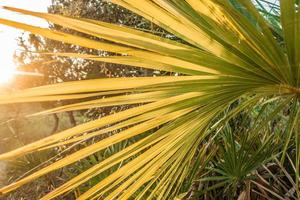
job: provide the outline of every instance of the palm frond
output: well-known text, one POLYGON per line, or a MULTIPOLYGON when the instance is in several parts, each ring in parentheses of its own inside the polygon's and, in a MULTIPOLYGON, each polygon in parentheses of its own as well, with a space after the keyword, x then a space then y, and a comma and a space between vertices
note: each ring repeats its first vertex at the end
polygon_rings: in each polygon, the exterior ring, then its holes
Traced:
MULTIPOLYGON (((176 41, 125 27, 87 19, 74 18, 5 7, 12 11, 41 18, 58 25, 106 40, 98 41, 0 18, 0 23, 25 30, 55 40, 93 49, 109 51, 117 55, 109 57, 77 54, 67 52, 49 53, 53 55, 98 60, 178 73, 178 76, 120 78, 89 80, 63 83, 39 87, 0 96, 0 104, 75 99, 82 99, 83 102, 56 108, 36 115, 106 106, 126 104, 142 104, 136 107, 85 123, 6 153, 0 155, 0 159, 10 159, 30 153, 85 140, 89 138, 122 128, 118 133, 77 151, 14 183, 0 189, 0 193, 7 193, 50 172, 69 165, 110 146, 137 136, 143 136, 139 140, 70 180, 44 197, 44 199, 52 199, 77 187, 97 175, 126 160, 126 164, 106 177, 79 197, 79 199, 115 198, 126 199, 134 196, 138 199, 149 198, 166 199, 173 198, 180 194, 187 177, 195 174, 190 166, 196 161, 199 167, 205 166, 211 157, 205 154, 208 143, 219 135, 229 121, 245 110, 277 98, 293 105, 295 115, 290 116, 291 123, 287 126, 288 137, 281 141, 288 145, 295 134, 299 104, 297 98, 300 94, 299 83, 300 73, 299 36, 299 21, 298 3, 293 0, 282 0, 280 4, 284 46, 280 45, 274 36, 268 23, 251 1, 238 0, 234 1, 220 0, 112 0, 112 2, 129 9, 163 28, 182 40, 176 41), (101 96, 107 98, 90 101, 83 98, 101 96), (235 109, 231 109, 235 102, 240 102, 235 109), (230 109, 230 114, 224 114, 230 109)), ((265 124, 252 125, 248 136, 266 135, 267 131, 259 128, 268 125, 274 117, 283 110, 279 107, 264 120, 265 124)), ((271 135, 253 157, 262 164, 264 148, 273 143, 271 135)), ((226 158, 228 162, 236 159, 234 155, 241 152, 234 148, 226 158)), ((249 160, 244 163, 250 166, 246 173, 257 167, 257 163, 249 160)), ((225 147, 226 151, 235 146, 233 139, 225 147)), ((247 156, 241 154, 241 158, 244 162, 247 156)), ((222 166, 223 171, 229 172, 227 167, 222 166)))

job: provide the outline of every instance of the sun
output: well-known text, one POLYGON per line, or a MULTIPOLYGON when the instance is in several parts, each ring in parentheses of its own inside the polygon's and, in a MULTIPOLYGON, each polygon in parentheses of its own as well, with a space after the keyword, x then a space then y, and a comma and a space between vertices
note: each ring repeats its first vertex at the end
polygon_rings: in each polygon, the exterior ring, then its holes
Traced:
POLYGON ((0 64, 0 84, 5 84, 10 82, 13 78, 15 74, 15 67, 11 65, 7 65, 1 66, 1 61, 0 64))
POLYGON ((2 45, 0 49, 0 84, 2 85, 7 84, 11 81, 15 74, 16 68, 16 66, 14 62, 14 58, 13 56, 16 48, 14 44, 11 43, 11 41, 5 41, 5 38, 7 38, 7 36, 6 32, 2 32, 1 34, 0 32, 0 41, 2 45))

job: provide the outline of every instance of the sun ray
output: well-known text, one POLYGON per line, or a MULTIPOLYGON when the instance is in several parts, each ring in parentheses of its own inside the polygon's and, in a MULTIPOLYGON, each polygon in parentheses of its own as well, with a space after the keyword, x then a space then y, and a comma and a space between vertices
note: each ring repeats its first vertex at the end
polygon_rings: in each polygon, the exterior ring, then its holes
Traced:
POLYGON ((13 78, 15 74, 16 70, 15 71, 15 67, 11 66, 1 66, 0 69, 0 84, 4 84, 10 82, 13 78))

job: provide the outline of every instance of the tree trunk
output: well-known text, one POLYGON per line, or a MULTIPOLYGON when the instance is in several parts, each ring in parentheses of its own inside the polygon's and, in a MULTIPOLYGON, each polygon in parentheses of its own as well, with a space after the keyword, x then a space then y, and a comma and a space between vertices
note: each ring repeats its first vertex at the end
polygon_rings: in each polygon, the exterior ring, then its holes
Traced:
POLYGON ((72 111, 68 111, 67 113, 69 117, 70 122, 72 126, 72 127, 76 126, 76 121, 74 115, 72 111))

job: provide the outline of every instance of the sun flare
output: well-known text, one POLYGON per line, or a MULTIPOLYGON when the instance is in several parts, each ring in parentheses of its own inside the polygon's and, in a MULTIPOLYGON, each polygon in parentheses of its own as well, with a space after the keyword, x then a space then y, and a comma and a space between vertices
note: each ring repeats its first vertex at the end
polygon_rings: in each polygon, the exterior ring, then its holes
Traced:
POLYGON ((12 66, 0 66, 0 84, 4 84, 9 82, 9 81, 13 79, 15 72, 15 68, 12 66))
MULTIPOLYGON (((9 83, 11 81, 15 74, 16 68, 16 66, 13 60, 14 59, 13 56, 16 48, 15 44, 12 44, 9 40, 5 39, 7 38, 9 34, 5 32, 1 32, 0 33, 0 41, 2 45, 0 49, 0 88, 1 86, 1 85, 9 83)), ((0 30, 1 31, 1 27, 0 30)))

